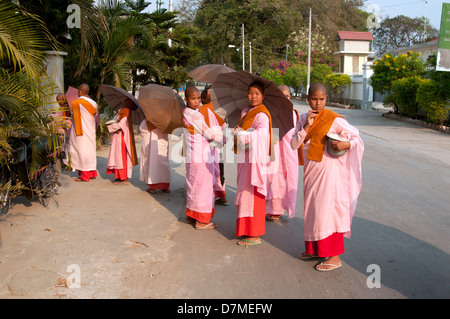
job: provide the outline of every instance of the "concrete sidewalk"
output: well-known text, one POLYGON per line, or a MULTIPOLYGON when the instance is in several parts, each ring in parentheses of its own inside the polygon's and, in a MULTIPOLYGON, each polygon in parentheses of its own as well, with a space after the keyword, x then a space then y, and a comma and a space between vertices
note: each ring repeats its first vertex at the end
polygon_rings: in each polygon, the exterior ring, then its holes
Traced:
MULTIPOLYGON (((302 262, 296 256, 303 251, 303 206, 301 180, 299 184, 296 217, 290 220, 284 217, 280 223, 267 223, 262 245, 245 248, 235 244, 235 205, 216 207, 215 221, 220 225, 216 230, 198 231, 184 222, 185 202, 185 168, 183 163, 171 162, 171 193, 148 194, 144 183, 139 180, 139 168, 135 166, 130 185, 113 185, 111 176, 106 174, 108 147, 98 151, 98 178, 88 183, 73 182, 74 173, 64 172, 59 193, 46 209, 36 201, 28 203, 18 197, 8 214, 0 219, 0 229, 3 245, 0 249, 0 298, 163 298, 167 299, 204 298, 266 298, 270 299, 315 298, 446 298, 450 296, 448 285, 449 238, 448 231, 450 136, 421 127, 384 118, 379 111, 332 109, 344 116, 359 129, 366 146, 363 167, 363 187, 354 221, 353 238, 347 241, 341 269, 325 274, 314 271, 312 262, 302 262), (378 263, 382 270, 382 289, 369 289, 367 266, 378 263), (425 192, 429 199, 417 198, 425 192)), ((232 204, 236 188, 236 164, 227 163, 225 167, 227 198, 232 204)), ((310 109, 305 103, 294 101, 296 109, 302 113, 310 109)), ((140 151, 140 143, 138 135, 136 148, 140 151)))

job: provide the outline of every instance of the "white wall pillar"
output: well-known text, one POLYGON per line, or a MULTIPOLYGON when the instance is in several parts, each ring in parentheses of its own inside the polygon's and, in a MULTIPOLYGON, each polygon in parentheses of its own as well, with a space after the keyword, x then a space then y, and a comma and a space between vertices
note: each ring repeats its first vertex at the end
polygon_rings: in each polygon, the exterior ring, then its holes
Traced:
POLYGON ((49 84, 53 86, 53 88, 48 97, 47 104, 47 108, 55 108, 59 106, 56 102, 55 103, 57 94, 64 93, 64 64, 63 57, 67 55, 67 52, 57 51, 46 51, 47 55, 46 62, 46 74, 47 78, 43 81, 43 85, 49 84))
POLYGON ((363 99, 362 108, 365 109, 370 109, 372 108, 373 98, 373 89, 371 85, 370 84, 370 78, 373 73, 373 69, 371 67, 373 63, 371 62, 367 62, 363 64, 363 99))

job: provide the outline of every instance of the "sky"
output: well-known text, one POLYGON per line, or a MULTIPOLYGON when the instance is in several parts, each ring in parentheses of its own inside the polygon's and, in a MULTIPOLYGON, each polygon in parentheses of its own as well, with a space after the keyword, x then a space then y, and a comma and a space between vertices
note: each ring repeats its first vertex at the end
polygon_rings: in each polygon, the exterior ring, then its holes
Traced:
MULTIPOLYGON (((412 18, 425 16, 425 13, 430 22, 433 27, 439 30, 442 7, 443 2, 450 3, 450 0, 442 1, 444 0, 370 0, 366 0, 363 9, 372 8, 370 7, 378 6, 381 15, 381 19, 388 17, 392 18, 399 15, 407 16, 412 18)), ((149 7, 149 11, 153 11, 156 7, 156 0, 146 0, 152 3, 149 7)), ((169 5, 169 0, 162 0, 163 4, 162 7, 168 9, 169 5)), ((179 0, 173 0, 174 7, 179 0)))
POLYGON ((442 11, 442 3, 450 3, 450 0, 442 1, 444 0, 371 0, 365 1, 364 10, 370 12, 374 12, 366 9, 368 9, 370 5, 380 7, 381 19, 388 17, 392 18, 399 15, 403 15, 412 18, 421 17, 426 16, 433 27, 439 30, 442 11))

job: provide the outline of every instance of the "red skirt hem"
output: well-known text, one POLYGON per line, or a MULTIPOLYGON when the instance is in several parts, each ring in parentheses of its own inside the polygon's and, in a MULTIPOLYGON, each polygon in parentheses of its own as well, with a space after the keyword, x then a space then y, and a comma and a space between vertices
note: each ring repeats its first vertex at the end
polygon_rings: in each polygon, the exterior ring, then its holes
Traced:
POLYGON ((333 234, 321 240, 315 241, 305 241, 305 250, 306 254, 311 254, 316 255, 319 257, 328 257, 341 255, 345 252, 344 245, 343 233, 333 233, 333 234))
POLYGON ((201 223, 205 223, 205 224, 209 223, 214 216, 215 212, 215 208, 213 208, 211 213, 200 213, 186 208, 186 215, 196 220, 201 223))
POLYGON ((265 234, 265 196, 256 191, 256 186, 254 189, 254 202, 253 217, 247 217, 237 218, 236 225, 236 237, 245 236, 253 237, 257 237, 261 236, 265 234))

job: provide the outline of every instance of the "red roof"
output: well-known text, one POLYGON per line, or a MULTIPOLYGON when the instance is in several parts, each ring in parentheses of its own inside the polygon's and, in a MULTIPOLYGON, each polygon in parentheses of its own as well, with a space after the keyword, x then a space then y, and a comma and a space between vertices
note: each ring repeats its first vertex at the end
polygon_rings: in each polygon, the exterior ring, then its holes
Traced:
POLYGON ((370 41, 375 40, 370 32, 344 31, 338 31, 338 37, 342 40, 353 40, 370 41))

